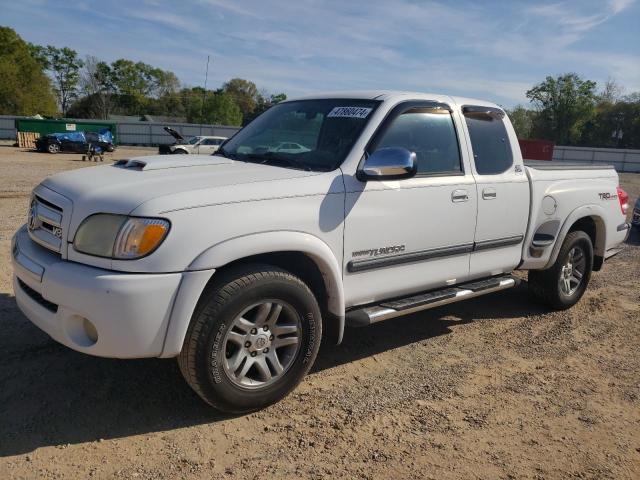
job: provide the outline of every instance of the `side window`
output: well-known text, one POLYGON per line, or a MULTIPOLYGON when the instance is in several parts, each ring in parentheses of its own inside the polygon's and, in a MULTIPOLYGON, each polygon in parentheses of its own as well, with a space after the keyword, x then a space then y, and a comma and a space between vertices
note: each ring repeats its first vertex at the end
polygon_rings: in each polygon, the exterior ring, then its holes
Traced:
POLYGON ((473 151, 475 166, 477 173, 483 175, 493 175, 502 173, 509 169, 514 162, 506 128, 503 121, 504 112, 496 108, 478 107, 464 107, 463 111, 469 132, 473 151))
POLYGON ((441 108, 421 107, 413 107, 397 116, 386 129, 380 139, 376 144, 375 149, 394 147, 402 147, 416 154, 418 175, 423 174, 454 174, 462 172, 459 148, 453 120, 449 111, 441 108))
POLYGON ((205 139, 202 143, 202 145, 217 145, 217 140, 215 139, 205 139))

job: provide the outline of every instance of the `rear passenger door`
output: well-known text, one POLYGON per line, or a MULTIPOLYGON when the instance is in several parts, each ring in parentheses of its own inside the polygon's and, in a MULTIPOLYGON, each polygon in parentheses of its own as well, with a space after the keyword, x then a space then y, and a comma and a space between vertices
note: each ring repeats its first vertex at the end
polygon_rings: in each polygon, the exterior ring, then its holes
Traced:
POLYGON ((478 203, 478 214, 474 239, 475 245, 470 261, 470 276, 475 277, 482 277, 511 271, 520 263, 522 252, 522 244, 528 221, 529 207, 529 183, 524 171, 516 137, 507 117, 501 109, 485 106, 467 105, 462 108, 466 128, 470 139, 470 153, 477 191, 478 203))
POLYGON ((345 178, 346 190, 344 248, 344 288, 347 307, 368 303, 464 281, 469 275, 469 258, 473 243, 476 213, 476 194, 473 176, 465 164, 457 139, 464 135, 447 105, 430 102, 405 102, 394 107, 373 137, 366 150, 368 155, 381 148, 400 147, 416 153, 418 173, 412 178, 351 184, 352 178, 345 178))
POLYGON ((219 143, 218 139, 207 138, 202 140, 198 146, 198 154, 213 154, 217 149, 219 143))

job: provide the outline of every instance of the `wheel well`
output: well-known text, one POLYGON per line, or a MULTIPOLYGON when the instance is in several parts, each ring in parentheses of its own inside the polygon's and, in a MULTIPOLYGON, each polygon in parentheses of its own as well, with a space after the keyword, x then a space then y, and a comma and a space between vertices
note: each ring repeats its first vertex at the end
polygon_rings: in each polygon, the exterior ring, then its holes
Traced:
POLYGON ((600 220, 590 216, 579 218, 572 226, 571 226, 568 233, 575 231, 583 231, 590 237, 594 250, 593 270, 596 271, 600 270, 604 261, 604 256, 598 254, 602 246, 599 241, 598 236, 604 233, 598 231, 600 220))
POLYGON ((321 271, 317 264, 308 256, 302 252, 290 251, 284 251, 282 252, 274 252, 249 256, 231 262, 217 269, 215 274, 213 275, 212 280, 218 275, 223 272, 243 264, 260 263, 272 265, 287 271, 300 278, 310 289, 316 298, 321 309, 323 320, 323 334, 333 341, 341 337, 337 317, 330 312, 328 308, 328 297, 327 288, 321 271))
POLYGON ((591 217, 584 217, 579 219, 573 224, 569 230, 569 233, 575 231, 583 231, 588 234, 595 248, 597 237, 597 228, 594 219, 591 217))

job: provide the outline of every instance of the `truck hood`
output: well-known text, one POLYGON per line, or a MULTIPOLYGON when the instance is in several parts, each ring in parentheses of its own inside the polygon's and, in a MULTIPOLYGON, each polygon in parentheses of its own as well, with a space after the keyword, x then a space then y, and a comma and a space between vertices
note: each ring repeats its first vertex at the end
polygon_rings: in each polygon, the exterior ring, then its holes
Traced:
POLYGON ((259 191, 260 198, 274 198, 282 195, 282 181, 288 182, 298 178, 314 176, 319 173, 237 161, 218 156, 191 155, 187 156, 163 156, 140 157, 117 162, 112 165, 84 168, 61 173, 44 179, 42 185, 68 198, 73 204, 73 213, 69 233, 74 232, 81 221, 89 215, 102 212, 128 214, 143 204, 155 199, 154 205, 163 205, 167 208, 189 208, 204 204, 235 202, 251 200, 250 192, 259 191))

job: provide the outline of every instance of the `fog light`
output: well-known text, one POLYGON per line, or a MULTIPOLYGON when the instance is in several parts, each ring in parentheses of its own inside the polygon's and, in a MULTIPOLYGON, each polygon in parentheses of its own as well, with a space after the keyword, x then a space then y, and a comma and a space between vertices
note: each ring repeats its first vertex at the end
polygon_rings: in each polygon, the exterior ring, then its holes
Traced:
POLYGON ((94 343, 96 343, 98 338, 98 334, 96 329, 95 327, 88 319, 84 318, 83 321, 83 327, 86 334, 89 339, 94 343))
POLYGON ((98 341, 98 333, 94 324, 86 318, 79 315, 71 315, 65 319, 65 325, 64 327, 67 335, 70 340, 77 345, 81 347, 91 347, 98 341))

